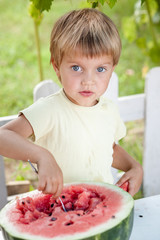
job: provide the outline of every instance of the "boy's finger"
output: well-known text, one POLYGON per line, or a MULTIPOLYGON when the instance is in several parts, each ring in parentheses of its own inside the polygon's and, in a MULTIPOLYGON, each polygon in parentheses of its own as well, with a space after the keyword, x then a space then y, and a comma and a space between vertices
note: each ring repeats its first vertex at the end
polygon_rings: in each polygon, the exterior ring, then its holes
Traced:
POLYGON ((129 193, 132 197, 135 195, 135 191, 133 190, 129 190, 128 194, 129 193))
POLYGON ((46 187, 46 181, 42 179, 40 181, 39 179, 38 188, 39 191, 44 191, 44 190, 46 187))
POLYGON ((63 190, 63 183, 60 183, 58 186, 57 191, 55 195, 55 198, 58 198, 61 194, 63 190))
POLYGON ((53 194, 54 197, 57 191, 58 185, 56 181, 55 182, 55 178, 54 181, 52 178, 48 178, 50 179, 47 179, 47 183, 45 188, 43 192, 46 194, 53 194))
POLYGON ((131 196, 134 196, 136 192, 134 186, 135 185, 130 184, 129 191, 128 191, 131 196))
POLYGON ((124 174, 115 185, 119 187, 127 181, 129 180, 126 174, 124 174))

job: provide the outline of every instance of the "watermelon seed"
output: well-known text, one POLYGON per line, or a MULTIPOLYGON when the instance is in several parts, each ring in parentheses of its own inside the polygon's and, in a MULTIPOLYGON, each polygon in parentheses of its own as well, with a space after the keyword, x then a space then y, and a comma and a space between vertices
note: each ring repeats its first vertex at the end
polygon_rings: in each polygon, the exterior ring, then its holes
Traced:
POLYGON ((115 216, 113 214, 112 219, 115 219, 115 216))
POLYGON ((65 197, 63 194, 62 196, 63 200, 65 197))
POLYGON ((64 225, 68 226, 73 224, 74 222, 71 221, 67 223, 64 225))
POLYGON ((106 208, 107 208, 107 205, 102 206, 106 208))
POLYGON ((49 220, 54 221, 58 220, 56 219, 58 218, 53 217, 49 220))
POLYGON ((139 215, 139 217, 143 218, 143 215, 139 215))
POLYGON ((93 217, 95 217, 95 215, 90 215, 93 217))
POLYGON ((52 214, 52 212, 47 215, 51 216, 52 214))
POLYGON ((89 210, 85 210, 87 211, 83 213, 85 214, 89 213, 89 210))
POLYGON ((55 205, 53 204, 55 203, 51 204, 51 208, 55 205))
POLYGON ((22 201, 22 204, 25 205, 25 203, 26 202, 22 201))

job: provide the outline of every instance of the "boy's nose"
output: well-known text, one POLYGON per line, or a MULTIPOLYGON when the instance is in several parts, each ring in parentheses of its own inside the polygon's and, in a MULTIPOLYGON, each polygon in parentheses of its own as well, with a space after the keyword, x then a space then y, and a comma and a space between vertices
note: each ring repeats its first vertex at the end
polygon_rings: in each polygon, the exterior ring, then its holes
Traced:
POLYGON ((82 81, 82 85, 94 85, 95 83, 95 76, 94 78, 93 74, 85 74, 83 77, 82 81))

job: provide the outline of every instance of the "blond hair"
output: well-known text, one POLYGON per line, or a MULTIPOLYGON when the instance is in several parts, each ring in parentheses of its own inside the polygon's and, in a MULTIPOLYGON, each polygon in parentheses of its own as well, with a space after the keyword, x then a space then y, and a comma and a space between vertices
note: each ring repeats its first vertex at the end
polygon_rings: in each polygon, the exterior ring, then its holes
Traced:
POLYGON ((88 57, 92 57, 106 54, 113 56, 113 64, 115 65, 118 63, 121 51, 121 41, 116 27, 110 18, 103 13, 95 9, 86 9, 79 10, 74 10, 64 15, 55 23, 51 34, 50 47, 51 57, 51 61, 54 59, 56 66, 59 67, 61 63, 63 56, 69 52, 76 51, 77 47, 78 47, 84 56, 88 57))

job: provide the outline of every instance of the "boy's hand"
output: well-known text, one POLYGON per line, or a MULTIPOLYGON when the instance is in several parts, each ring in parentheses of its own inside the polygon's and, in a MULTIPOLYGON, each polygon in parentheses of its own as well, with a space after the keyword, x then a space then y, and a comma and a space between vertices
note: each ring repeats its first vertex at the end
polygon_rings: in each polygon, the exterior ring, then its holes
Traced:
POLYGON ((125 173, 124 174, 116 184, 116 185, 120 187, 120 186, 126 182, 130 183, 128 185, 128 192, 133 196, 138 192, 141 185, 143 173, 143 171, 141 167, 134 167, 136 168, 131 168, 130 170, 125 173))
POLYGON ((133 196, 137 193, 141 185, 143 176, 143 170, 141 165, 135 160, 120 146, 116 144, 114 144, 113 147, 114 152, 113 153, 113 160, 112 167, 121 170, 126 173, 120 178, 116 185, 120 187, 121 185, 127 181, 129 182, 129 188, 128 192, 133 196))
POLYGON ((39 178, 38 189, 39 190, 46 194, 53 194, 54 199, 55 198, 58 198, 60 195, 63 189, 63 176, 62 172, 60 168, 56 162, 53 156, 49 153, 46 155, 48 156, 44 156, 39 159, 37 163, 38 167, 38 174, 39 178))

